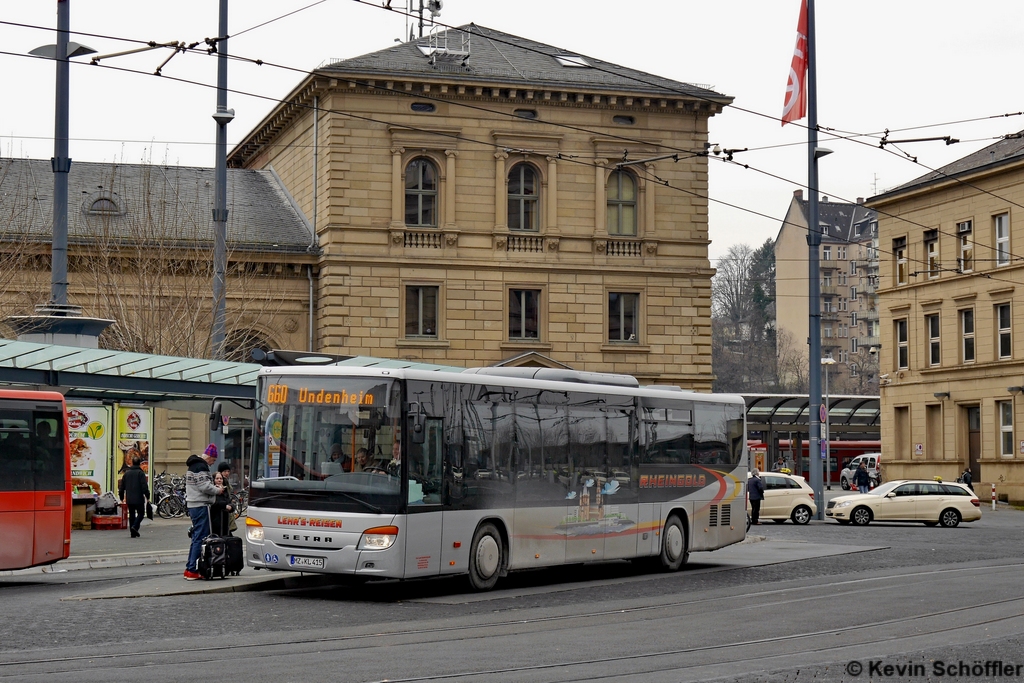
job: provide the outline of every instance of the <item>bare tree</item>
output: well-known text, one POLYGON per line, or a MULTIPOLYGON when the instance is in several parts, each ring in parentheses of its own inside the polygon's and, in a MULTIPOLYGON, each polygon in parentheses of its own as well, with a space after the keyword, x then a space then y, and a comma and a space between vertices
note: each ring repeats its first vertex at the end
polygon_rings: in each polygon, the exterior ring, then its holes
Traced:
POLYGON ((809 391, 809 372, 808 351, 805 346, 801 346, 796 343, 790 333, 784 330, 776 331, 776 352, 778 361, 779 385, 780 393, 804 394, 809 391))
POLYGON ((779 391, 779 366, 776 352, 774 296, 775 288, 773 243, 769 239, 757 251, 744 244, 733 245, 719 263, 712 284, 712 361, 716 376, 713 388, 717 391, 763 393, 779 391))
MULTIPOLYGON (((185 187, 160 176, 160 167, 144 166, 141 181, 126 182, 117 163, 112 165, 102 183, 104 191, 80 220, 86 224, 85 236, 80 230, 69 239, 69 299, 92 316, 116 321, 99 338, 102 348, 197 358, 210 357, 212 308, 212 246, 209 242, 209 213, 195 210, 207 204, 196 187, 185 187)), ((282 278, 294 274, 272 255, 235 250, 229 252, 226 348, 239 360, 247 359, 250 349, 280 343, 270 337, 274 319, 288 302, 277 286, 282 278)), ((4 220, 0 233, 0 316, 33 314, 35 304, 45 303, 49 295, 49 237, 39 235, 40 222, 48 229, 50 220, 20 210, 23 215, 0 214, 4 220)), ((32 207, 33 202, 11 201, 0 205, 16 213, 18 206, 32 207)), ((6 188, 0 176, 0 190, 26 192, 29 188, 6 188)))

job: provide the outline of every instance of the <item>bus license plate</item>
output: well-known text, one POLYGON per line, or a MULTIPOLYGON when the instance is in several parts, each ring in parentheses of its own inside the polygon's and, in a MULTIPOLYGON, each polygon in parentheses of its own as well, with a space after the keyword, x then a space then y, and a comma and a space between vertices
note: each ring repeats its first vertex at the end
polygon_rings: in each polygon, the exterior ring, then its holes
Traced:
POLYGON ((298 567, 305 567, 323 569, 325 565, 325 561, 324 558, 312 557, 290 556, 290 562, 291 566, 298 567))

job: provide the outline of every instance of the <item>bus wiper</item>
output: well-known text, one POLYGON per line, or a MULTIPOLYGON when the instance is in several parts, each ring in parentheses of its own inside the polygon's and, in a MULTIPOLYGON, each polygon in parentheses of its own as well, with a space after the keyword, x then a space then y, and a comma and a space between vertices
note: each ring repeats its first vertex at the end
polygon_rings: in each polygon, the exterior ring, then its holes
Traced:
MULTIPOLYGON (((256 503, 261 503, 264 501, 297 496, 317 498, 322 498, 325 491, 321 490, 315 493, 302 491, 294 491, 275 493, 259 497, 256 503)), ((383 509, 359 498, 341 491, 328 491, 333 494, 338 494, 362 505, 368 509, 378 514, 383 514, 383 509)))
POLYGON ((383 509, 359 498, 350 494, 340 491, 332 491, 332 493, 339 494, 362 505, 368 509, 378 514, 384 513, 383 509))

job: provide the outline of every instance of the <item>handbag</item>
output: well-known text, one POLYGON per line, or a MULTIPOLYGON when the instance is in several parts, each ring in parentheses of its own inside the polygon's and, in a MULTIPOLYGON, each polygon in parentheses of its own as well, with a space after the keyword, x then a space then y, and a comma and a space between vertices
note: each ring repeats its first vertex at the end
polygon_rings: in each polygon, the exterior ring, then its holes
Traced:
POLYGON ((150 520, 154 520, 154 513, 152 504, 147 500, 146 505, 146 517, 150 520))

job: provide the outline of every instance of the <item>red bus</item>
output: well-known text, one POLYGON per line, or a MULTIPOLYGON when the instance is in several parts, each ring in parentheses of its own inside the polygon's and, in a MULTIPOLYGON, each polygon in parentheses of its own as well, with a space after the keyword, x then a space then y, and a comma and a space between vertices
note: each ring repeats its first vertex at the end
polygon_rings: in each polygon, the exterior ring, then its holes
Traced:
MULTIPOLYGON (((808 478, 809 474, 808 469, 809 465, 807 460, 809 441, 803 439, 800 443, 801 451, 797 462, 794 446, 789 439, 779 439, 780 456, 772 457, 766 444, 757 440, 748 440, 748 447, 753 455, 756 449, 763 449, 765 465, 764 470, 774 470, 781 459, 783 466, 790 469, 794 474, 808 478)), ((830 459, 829 469, 830 483, 839 483, 841 470, 855 457, 864 453, 881 452, 881 444, 879 440, 831 440, 829 445, 830 459)), ((825 465, 823 458, 822 469, 824 475, 825 465)))
POLYGON ((54 563, 69 556, 71 524, 71 466, 65 401, 63 395, 56 392, 0 390, 0 570, 12 570, 54 563))

